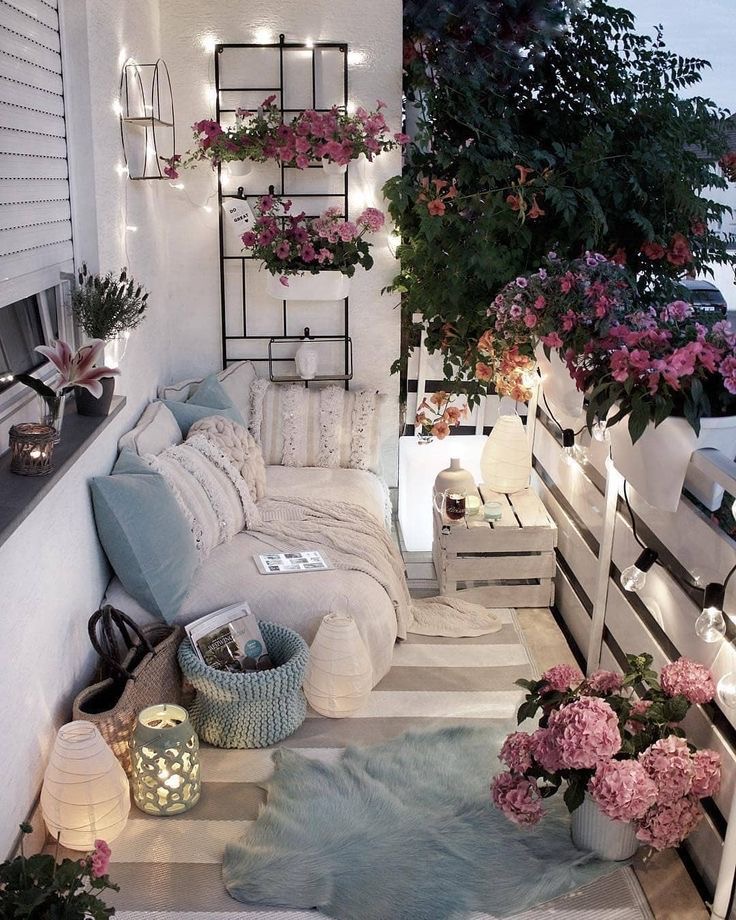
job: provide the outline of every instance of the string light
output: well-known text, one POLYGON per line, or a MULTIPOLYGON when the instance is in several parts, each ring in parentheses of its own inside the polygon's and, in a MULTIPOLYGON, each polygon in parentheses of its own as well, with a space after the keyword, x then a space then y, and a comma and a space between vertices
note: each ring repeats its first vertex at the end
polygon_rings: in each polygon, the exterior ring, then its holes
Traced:
POLYGON ((126 231, 131 232, 137 232, 139 228, 135 225, 132 225, 126 224, 126 228, 125 226, 126 231))
POLYGON ((214 53, 219 40, 212 34, 202 35, 200 39, 200 45, 205 52, 210 53, 214 53))
POLYGON ((128 165, 122 163, 118 163, 115 168, 116 173, 121 177, 129 175, 128 165))
POLYGON ((575 432, 571 428, 562 429, 563 458, 568 465, 573 466, 585 461, 586 455, 584 449, 575 444, 575 432))
POLYGON ((266 44, 271 42, 273 37, 271 30, 266 27, 260 27, 254 31, 255 41, 262 44, 266 44))
POLYGON ((702 611, 695 623, 695 631, 697 636, 707 643, 713 643, 719 641, 726 633, 726 623, 723 614, 723 605, 725 593, 725 584, 713 583, 706 584, 702 611))
POLYGON ((310 49, 314 48, 314 42, 311 38, 307 38, 304 43, 306 48, 310 49))
POLYGON ((591 426, 591 433, 594 440, 601 442, 610 442, 610 433, 605 420, 596 419, 591 426))
POLYGON ((621 584, 624 590, 631 592, 639 592, 644 588, 648 571, 652 568, 658 558, 658 554, 650 548, 645 547, 633 564, 627 567, 622 571, 620 579, 621 584))
POLYGON ((394 227, 387 235, 386 241, 388 249, 393 257, 396 258, 397 256, 398 249, 402 242, 400 232, 394 227))
POLYGON ((123 108, 119 100, 120 99, 115 99, 112 104, 112 109, 115 115, 119 117, 123 114, 123 108))
POLYGON ((720 678, 717 685, 717 695, 720 702, 725 706, 731 708, 736 708, 736 674, 729 672, 720 678))

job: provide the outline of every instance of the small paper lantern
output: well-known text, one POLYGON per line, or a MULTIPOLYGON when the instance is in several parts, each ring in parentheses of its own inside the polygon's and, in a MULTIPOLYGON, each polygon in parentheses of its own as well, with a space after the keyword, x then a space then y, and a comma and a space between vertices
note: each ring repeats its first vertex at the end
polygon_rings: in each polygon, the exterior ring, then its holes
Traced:
POLYGON ((499 493, 512 493, 523 490, 529 486, 531 471, 531 452, 529 442, 521 420, 516 414, 500 416, 495 423, 483 449, 480 461, 483 483, 490 489, 499 493))
POLYGON ((201 788, 198 738, 190 722, 187 710, 175 704, 158 704, 141 710, 131 738, 130 749, 132 764, 132 787, 135 804, 144 812, 155 815, 171 815, 183 813, 193 807, 200 800, 201 788))
POLYGON ((125 772, 94 724, 83 721, 73 721, 60 728, 44 777, 41 798, 43 817, 50 835, 59 841, 61 845, 74 850, 88 851, 94 848, 96 838, 103 839, 109 843, 119 836, 125 826, 130 808, 130 790, 125 772))
POLYGON ((9 437, 9 444, 11 452, 10 472, 26 476, 39 476, 48 474, 53 470, 52 459, 56 434, 56 430, 48 425, 36 423, 21 423, 10 428, 9 437))
POLYGON ((372 665, 364 642, 352 617, 346 611, 332 611, 324 617, 310 649, 310 654, 304 684, 304 692, 311 707, 324 716, 338 718, 346 716, 356 711, 363 705, 370 693, 373 685, 372 665))

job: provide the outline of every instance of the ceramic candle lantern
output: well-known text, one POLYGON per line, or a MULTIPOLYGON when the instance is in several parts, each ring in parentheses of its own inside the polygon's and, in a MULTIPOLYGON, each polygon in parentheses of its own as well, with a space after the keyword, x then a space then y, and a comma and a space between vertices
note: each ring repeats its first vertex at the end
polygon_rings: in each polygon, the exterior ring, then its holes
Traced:
POLYGON ((41 808, 49 834, 63 846, 74 850, 87 851, 94 849, 95 839, 103 839, 109 843, 119 836, 125 826, 130 808, 130 792, 125 772, 94 724, 83 721, 75 721, 60 727, 45 774, 41 795, 41 808))
POLYGON ((333 611, 324 617, 310 649, 310 655, 304 682, 304 691, 310 705, 319 713, 327 717, 340 718, 358 710, 366 700, 372 689, 372 667, 367 650, 353 618, 341 605, 338 610, 333 611))
POLYGON ((200 797, 201 788, 198 738, 191 725, 187 711, 181 706, 170 704, 157 704, 141 711, 131 738, 130 748, 132 764, 132 787, 135 804, 144 812, 155 815, 171 815, 183 813, 196 805, 200 797))
POLYGON ((519 417, 515 414, 499 416, 484 447, 480 462, 484 485, 498 493, 511 493, 523 490, 529 486, 531 471, 531 451, 524 427, 519 417))

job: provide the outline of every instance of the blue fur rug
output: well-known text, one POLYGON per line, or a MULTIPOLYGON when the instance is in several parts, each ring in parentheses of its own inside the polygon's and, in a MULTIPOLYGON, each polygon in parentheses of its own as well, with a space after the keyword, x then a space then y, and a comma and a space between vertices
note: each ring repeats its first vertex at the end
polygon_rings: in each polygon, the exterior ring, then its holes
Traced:
POLYGON ((560 895, 621 865, 597 861, 571 845, 568 817, 560 796, 546 802, 548 814, 536 828, 524 830, 510 823, 489 801, 489 779, 501 767, 495 756, 506 733, 500 730, 459 727, 430 732, 411 732, 381 745, 347 749, 340 761, 329 765, 305 758, 289 748, 274 752, 276 772, 268 787, 268 802, 245 837, 225 849, 223 877, 229 894, 239 901, 296 908, 316 908, 339 920, 445 920, 481 910, 503 918, 560 895))

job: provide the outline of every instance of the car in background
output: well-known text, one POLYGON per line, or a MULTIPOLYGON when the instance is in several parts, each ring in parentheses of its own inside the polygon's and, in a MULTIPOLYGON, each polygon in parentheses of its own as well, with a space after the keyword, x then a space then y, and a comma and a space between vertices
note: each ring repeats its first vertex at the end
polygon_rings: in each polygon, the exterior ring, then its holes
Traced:
POLYGON ((697 315, 715 320, 726 318, 728 306, 724 296, 718 288, 712 283, 702 279, 682 279, 679 284, 686 289, 686 299, 691 302, 697 315))

